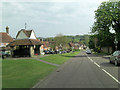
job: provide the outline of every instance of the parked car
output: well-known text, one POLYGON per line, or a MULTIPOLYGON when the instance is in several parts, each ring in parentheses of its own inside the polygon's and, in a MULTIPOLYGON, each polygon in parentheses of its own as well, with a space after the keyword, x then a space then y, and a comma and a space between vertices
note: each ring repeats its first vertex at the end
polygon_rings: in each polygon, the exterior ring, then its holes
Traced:
POLYGON ((86 54, 91 54, 92 53, 90 49, 87 49, 86 52, 86 54))
POLYGON ((59 54, 62 54, 62 51, 59 51, 59 54))
POLYGON ((45 50, 44 53, 46 54, 50 54, 50 51, 49 50, 45 50))
POLYGON ((114 63, 116 67, 117 66, 120 64, 120 51, 115 51, 110 57, 109 61, 110 63, 114 63))
POLYGON ((67 53, 70 53, 70 50, 67 50, 67 53))
POLYGON ((0 51, 0 58, 1 56, 3 60, 5 57, 9 57, 11 55, 9 53, 4 51, 0 51))
POLYGON ((60 52, 57 50, 55 50, 54 53, 57 54, 60 52))
POLYGON ((61 52, 63 53, 67 53, 67 51, 65 50, 63 51, 61 52))
POLYGON ((1 51, 0 52, 0 56, 2 56, 2 55, 7 57, 11 55, 7 52, 1 51))
POLYGON ((50 51, 49 50, 50 54, 55 54, 55 52, 51 50, 50 51))

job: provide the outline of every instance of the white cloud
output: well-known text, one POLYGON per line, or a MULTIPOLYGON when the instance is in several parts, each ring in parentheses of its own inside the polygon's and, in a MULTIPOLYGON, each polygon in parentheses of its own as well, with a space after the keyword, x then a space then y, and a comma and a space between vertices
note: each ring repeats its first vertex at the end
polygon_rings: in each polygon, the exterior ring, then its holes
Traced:
POLYGON ((12 7, 16 8, 21 11, 24 11, 25 9, 25 7, 21 4, 18 2, 9 2, 9 3, 12 7))
MULTIPOLYGON (((101 3, 103 1, 107 1, 105 0, 90 0, 92 1, 88 0, 17 0, 17 2, 79 2, 83 1, 88 2, 100 2, 101 3)), ((16 0, 8 0, 10 1, 6 0, 2 0, 2 2, 16 2, 16 0)))
POLYGON ((16 32, 23 27, 25 22, 28 23, 29 28, 34 29, 37 34, 37 35, 45 37, 47 36, 51 36, 57 34, 57 32, 60 32, 64 34, 83 34, 89 32, 90 26, 93 24, 94 20, 94 12, 103 0, 79 0, 79 2, 75 0, 72 3, 72 0, 71 1, 71 2, 67 0, 66 2, 61 1, 57 2, 28 2, 26 0, 23 2, 3 2, 3 26, 10 26, 11 31, 15 31, 12 33, 12 36, 15 36, 15 32, 16 32), (39 30, 41 30, 40 32, 39 34, 39 30), (52 33, 53 31, 54 33, 54 34, 52 33))

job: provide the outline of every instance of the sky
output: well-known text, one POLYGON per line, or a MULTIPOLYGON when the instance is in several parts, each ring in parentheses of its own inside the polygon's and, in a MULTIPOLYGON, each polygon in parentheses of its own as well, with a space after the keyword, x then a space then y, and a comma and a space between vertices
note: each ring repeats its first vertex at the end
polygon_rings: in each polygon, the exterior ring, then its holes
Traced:
POLYGON ((5 32, 5 27, 8 26, 9 26, 9 34, 13 37, 15 37, 18 31, 25 28, 25 23, 27 23, 26 28, 27 26, 27 30, 31 30, 32 29, 34 30, 37 37, 53 37, 60 33, 64 35, 80 35, 87 34, 90 32, 90 28, 93 24, 94 22, 95 12, 94 12, 103 1, 108 1, 106 0, 77 0, 71 1, 66 0, 66 2, 61 0, 50 0, 52 1, 48 0, 44 1, 40 0, 32 2, 33 1, 25 1, 19 2, 19 0, 17 2, 13 0, 12 2, 4 1, 2 3, 2 32, 5 32))

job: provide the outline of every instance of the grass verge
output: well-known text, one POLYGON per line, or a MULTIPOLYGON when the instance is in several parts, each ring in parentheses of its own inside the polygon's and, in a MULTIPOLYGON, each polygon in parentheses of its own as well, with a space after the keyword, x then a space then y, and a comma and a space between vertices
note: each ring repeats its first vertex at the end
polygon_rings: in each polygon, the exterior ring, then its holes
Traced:
MULTIPOLYGON (((56 66, 53 66, 36 60, 32 59, 24 59, 16 60, 12 60, 4 59, 6 60, 2 60, 2 87, 5 88, 30 88, 34 86, 37 82, 45 77, 51 73, 51 72, 57 68, 56 66)), ((72 57, 78 54, 79 53, 80 53, 80 51, 78 52, 61 54, 52 55, 40 58, 43 60, 53 63, 58 64, 62 64, 68 60, 72 57)))
POLYGON ((62 64, 68 60, 72 57, 80 53, 80 51, 76 51, 76 52, 71 53, 73 52, 69 53, 61 54, 56 54, 44 57, 39 58, 42 60, 44 60, 51 63, 58 64, 62 64))
POLYGON ((46 64, 42 62, 36 60, 30 59, 32 60, 27 60, 23 59, 21 60, 3 60, 2 63, 2 82, 3 86, 1 87, 6 88, 30 88, 34 86, 39 80, 44 78, 46 76, 57 67, 47 64, 46 64))

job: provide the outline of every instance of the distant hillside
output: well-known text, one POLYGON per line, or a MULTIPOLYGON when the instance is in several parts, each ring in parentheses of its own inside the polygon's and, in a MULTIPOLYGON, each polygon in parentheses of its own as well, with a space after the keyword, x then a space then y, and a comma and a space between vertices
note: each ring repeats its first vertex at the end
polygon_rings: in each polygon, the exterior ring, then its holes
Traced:
MULTIPOLYGON (((89 35, 78 35, 74 36, 70 35, 70 36, 67 35, 66 37, 68 38, 69 42, 81 42, 79 43, 84 44, 88 46, 89 39, 89 35)), ((38 37, 38 39, 41 39, 45 41, 54 41, 54 37, 45 38, 41 37, 38 37)))
POLYGON ((83 44, 88 45, 89 39, 89 35, 77 35, 75 36, 65 36, 67 37, 71 40, 69 41, 76 42, 81 42, 83 44))

